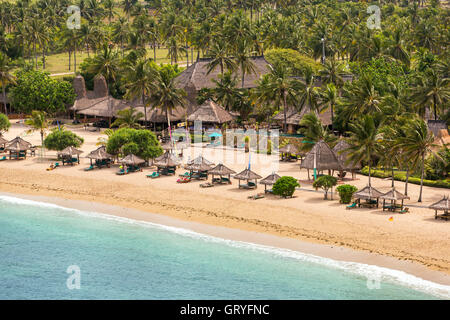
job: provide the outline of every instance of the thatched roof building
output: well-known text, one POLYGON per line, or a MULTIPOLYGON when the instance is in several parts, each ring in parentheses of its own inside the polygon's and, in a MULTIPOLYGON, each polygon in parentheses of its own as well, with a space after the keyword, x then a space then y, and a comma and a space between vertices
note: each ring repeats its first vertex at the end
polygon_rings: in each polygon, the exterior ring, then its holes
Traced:
POLYGON ((17 137, 7 143, 5 147, 5 150, 8 151, 16 152, 29 150, 30 149, 32 145, 30 142, 26 141, 20 137, 17 137))
POLYGON ((106 148, 105 146, 101 146, 95 150, 91 151, 86 157, 92 160, 101 160, 110 159, 114 157, 106 152, 106 148))
POLYGON ((179 166, 179 161, 176 156, 168 151, 167 150, 164 154, 159 157, 155 158, 153 164, 159 168, 161 168, 176 167, 178 164, 179 166))
POLYGON ((279 153, 294 154, 298 154, 299 152, 298 148, 294 145, 292 144, 288 144, 279 149, 279 153))
MULTIPOLYGON (((295 131, 294 129, 299 127, 301 121, 305 114, 311 112, 310 106, 306 106, 299 112, 292 108, 288 108, 287 113, 287 117, 286 122, 288 126, 288 131, 291 132, 295 131)), ((331 125, 332 122, 330 109, 329 108, 324 111, 318 114, 318 118, 321 120, 322 124, 326 126, 331 125)), ((280 124, 284 124, 284 113, 282 110, 276 114, 272 119, 280 124)))
POLYGON ((259 183, 265 185, 271 185, 275 184, 276 181, 280 178, 281 178, 278 174, 274 173, 273 173, 268 176, 260 181, 259 183))
POLYGON ((302 162, 300 166, 301 168, 312 169, 316 168, 317 171, 330 170, 342 170, 341 166, 335 154, 331 148, 323 141, 318 141, 314 146, 306 155, 302 162))
POLYGON ((376 199, 380 198, 383 193, 382 193, 376 189, 371 186, 367 186, 362 189, 358 191, 353 194, 353 197, 359 199, 364 199, 368 200, 372 199, 376 199))
POLYGON ((407 199, 410 199, 410 197, 403 194, 399 192, 393 187, 391 190, 381 195, 380 198, 386 200, 395 201, 399 201, 407 199))
POLYGON ((214 164, 214 163, 208 160, 201 155, 197 157, 192 160, 188 161, 187 163, 188 165, 196 163, 202 163, 213 166, 214 164))
POLYGON ((132 165, 137 166, 137 165, 145 163, 145 160, 133 154, 130 154, 128 155, 119 161, 120 162, 127 165, 132 165))
POLYGON ((229 168, 222 164, 218 164, 218 165, 208 171, 209 174, 214 175, 225 176, 237 173, 235 171, 229 168))
POLYGON ((356 170, 361 168, 361 164, 359 162, 355 164, 351 162, 348 161, 349 157, 349 152, 344 150, 347 150, 350 146, 344 139, 340 139, 333 149, 334 152, 341 166, 343 171, 349 171, 356 170))
POLYGON ((440 216, 441 218, 446 220, 450 219, 450 212, 449 214, 450 208, 450 201, 448 196, 444 196, 443 199, 439 200, 439 201, 434 203, 429 206, 429 208, 435 210, 435 219, 439 218, 438 217, 437 212, 440 211, 444 211, 444 213, 440 216))
POLYGON ((193 113, 188 116, 187 120, 192 122, 197 121, 201 121, 207 123, 211 123, 220 124, 228 122, 233 120, 233 116, 223 108, 213 101, 212 100, 208 100, 199 107, 193 113))
POLYGON ((200 163, 195 163, 187 164, 184 168, 191 171, 205 172, 210 170, 212 169, 212 165, 209 165, 203 162, 198 162, 200 163))
POLYGON ((241 172, 235 175, 234 176, 235 179, 242 180, 254 180, 261 179, 262 177, 254 172, 248 169, 246 169, 241 172))

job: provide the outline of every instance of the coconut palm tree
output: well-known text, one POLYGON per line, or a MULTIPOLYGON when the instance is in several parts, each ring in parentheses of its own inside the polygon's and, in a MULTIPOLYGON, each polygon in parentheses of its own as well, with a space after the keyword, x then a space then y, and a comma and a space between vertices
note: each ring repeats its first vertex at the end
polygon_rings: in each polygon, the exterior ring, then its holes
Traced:
POLYGON ((359 163, 363 161, 367 163, 369 170, 369 187, 371 184, 371 173, 372 157, 378 153, 379 149, 379 144, 382 139, 374 119, 371 115, 365 115, 349 124, 350 129, 348 142, 350 146, 348 149, 344 150, 344 152, 348 152, 349 156, 349 161, 354 164, 359 163))
POLYGON ((117 118, 111 125, 111 127, 117 126, 120 128, 132 128, 137 129, 141 128, 141 125, 137 122, 139 121, 144 117, 143 113, 137 111, 132 107, 118 111, 117 114, 117 118))
POLYGON ((105 12, 105 14, 108 19, 110 24, 111 24, 112 19, 116 16, 116 4, 115 0, 103 0, 102 2, 105 12))
POLYGON ((426 123, 421 119, 410 119, 402 129, 405 133, 405 135, 398 138, 396 142, 397 146, 402 149, 412 162, 413 166, 417 168, 420 163, 421 179, 420 190, 418 202, 422 202, 422 195, 425 159, 428 153, 433 153, 432 148, 437 146, 434 143, 434 135, 429 131, 426 123))
POLYGON ((212 80, 215 85, 212 91, 215 98, 216 102, 220 103, 226 110, 231 110, 235 104, 239 96, 239 93, 237 87, 237 81, 232 75, 231 71, 227 71, 223 76, 219 76, 218 80, 212 80))
POLYGON ((207 65, 207 74, 209 74, 218 67, 220 67, 222 77, 224 75, 225 69, 232 71, 236 70, 236 64, 232 57, 228 57, 228 48, 225 42, 221 40, 213 41, 212 47, 208 51, 208 56, 212 59, 207 65))
MULTIPOLYGON (((305 114, 299 123, 301 127, 300 132, 304 136, 306 141, 318 142, 322 140, 331 145, 335 143, 338 138, 328 131, 322 123, 318 116, 313 112, 309 113, 305 114)), ((304 143, 302 146, 302 150, 306 151, 310 151, 314 145, 309 143, 304 143)))
POLYGON ((11 73, 12 68, 9 64, 9 59, 7 55, 0 51, 0 84, 2 88, 3 101, 5 113, 7 116, 8 112, 6 104, 6 86, 9 84, 16 84, 15 80, 16 80, 15 76, 11 73))
POLYGON ((120 71, 120 60, 117 51, 112 49, 106 44, 103 45, 103 50, 92 59, 88 67, 88 71, 96 75, 102 74, 110 85, 114 81, 115 81, 120 71))
POLYGON ((338 95, 339 95, 338 91, 336 87, 333 83, 328 83, 319 93, 319 105, 323 107, 321 111, 322 112, 327 109, 330 108, 331 116, 331 126, 333 129, 334 115, 334 109, 338 102, 338 95))
POLYGON ((247 39, 241 39, 238 43, 235 50, 235 55, 234 57, 237 65, 239 66, 241 74, 241 88, 244 88, 245 73, 246 74, 256 73, 255 65, 251 58, 254 52, 252 51, 251 44, 247 39))
POLYGON ((305 107, 309 107, 311 111, 319 112, 318 108, 319 100, 319 93, 318 89, 315 85, 313 70, 310 66, 307 66, 303 72, 304 80, 300 83, 300 87, 298 97, 298 104, 300 109, 305 107))
POLYGON ((327 84, 329 83, 333 83, 336 87, 341 88, 344 82, 342 76, 342 74, 346 73, 345 66, 344 64, 339 62, 334 59, 328 59, 323 66, 323 68, 320 72, 321 78, 323 83, 327 84))
POLYGON ((43 149, 44 143, 44 138, 45 132, 48 128, 50 125, 50 121, 47 117, 47 114, 43 111, 39 111, 33 110, 30 118, 29 118, 25 120, 25 124, 32 127, 28 130, 28 132, 39 131, 41 138, 41 146, 43 149))

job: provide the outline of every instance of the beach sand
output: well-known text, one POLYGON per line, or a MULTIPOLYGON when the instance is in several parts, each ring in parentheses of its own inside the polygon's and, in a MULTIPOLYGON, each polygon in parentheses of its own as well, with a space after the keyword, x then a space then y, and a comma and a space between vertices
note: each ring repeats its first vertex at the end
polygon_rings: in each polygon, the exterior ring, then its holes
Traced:
MULTIPOLYGON (((323 200, 323 193, 315 191, 307 180, 306 170, 299 170, 299 163, 277 163, 278 155, 251 154, 252 170, 264 177, 275 170, 280 175, 288 175, 299 179, 302 186, 293 199, 281 199, 271 195, 259 200, 248 200, 247 196, 263 191, 263 186, 259 185, 257 190, 239 190, 235 179, 232 184, 207 188, 199 188, 200 181, 177 185, 178 174, 185 173, 183 169, 177 170, 177 176, 162 177, 154 180, 145 177, 152 169, 123 176, 114 175, 119 166, 86 172, 82 170, 89 165, 89 160, 83 157, 80 165, 62 167, 52 171, 45 170, 55 159, 56 153, 48 151, 42 160, 38 156, 19 161, 11 160, 0 162, 0 191, 15 194, 44 197, 53 201, 58 198, 70 207, 83 206, 78 209, 95 211, 96 203, 121 207, 108 213, 139 220, 152 221, 158 216, 162 223, 175 224, 180 220, 181 226, 221 237, 292 249, 341 260, 361 262, 403 270, 429 280, 450 285, 450 252, 448 245, 450 239, 449 222, 434 219, 434 211, 424 208, 413 207, 417 205, 425 206, 440 199, 448 190, 428 187, 424 187, 423 203, 417 203, 419 186, 410 184, 408 188, 412 200, 406 200, 406 205, 412 205, 408 214, 385 212, 380 209, 358 209, 346 210, 345 205, 339 204, 338 197, 335 193, 334 200, 323 200), (74 204, 73 200, 82 200, 84 204, 74 204), (165 222, 160 215, 173 218, 165 222)), ((207 159, 217 163, 221 162, 238 172, 247 167, 249 154, 239 151, 205 148, 196 146, 184 151, 186 159, 202 152, 207 159)), ((84 137, 83 156, 97 147, 96 143, 101 134, 86 131, 82 128, 67 128, 84 137)), ((26 127, 20 124, 14 124, 4 136, 8 139, 24 134, 26 127)), ((373 178, 372 185, 381 191, 389 191, 392 181, 373 178)), ((360 187, 367 185, 367 177, 358 175, 356 180, 344 182, 360 187)), ((35 145, 40 145, 40 137, 37 132, 23 138, 35 145)), ((395 181, 395 185, 399 191, 404 192, 404 183, 395 181)))

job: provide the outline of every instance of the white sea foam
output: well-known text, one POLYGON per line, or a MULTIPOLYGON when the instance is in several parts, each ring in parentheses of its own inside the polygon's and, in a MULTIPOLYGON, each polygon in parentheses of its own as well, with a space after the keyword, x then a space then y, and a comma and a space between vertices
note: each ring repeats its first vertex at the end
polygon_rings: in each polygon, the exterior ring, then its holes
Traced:
POLYGON ((142 221, 96 212, 84 211, 65 207, 54 204, 8 196, 0 195, 0 202, 5 202, 12 204, 57 209, 70 212, 87 217, 101 218, 118 222, 149 227, 174 233, 183 236, 214 243, 224 244, 232 247, 250 250, 255 250, 283 257, 317 264, 344 271, 364 277, 368 277, 375 274, 380 277, 381 282, 397 284, 405 287, 441 298, 450 299, 450 286, 435 283, 398 270, 360 263, 340 261, 287 249, 279 248, 247 242, 225 239, 203 234, 187 229, 163 225, 150 222, 142 221))

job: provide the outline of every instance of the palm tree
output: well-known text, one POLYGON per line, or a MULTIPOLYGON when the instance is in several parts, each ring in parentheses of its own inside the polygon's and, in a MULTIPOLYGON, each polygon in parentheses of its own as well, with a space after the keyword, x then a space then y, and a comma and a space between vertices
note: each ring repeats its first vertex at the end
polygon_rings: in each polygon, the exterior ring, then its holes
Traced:
POLYGON ((334 114, 334 109, 336 105, 338 102, 338 91, 336 87, 333 83, 328 83, 323 90, 319 92, 320 97, 319 100, 319 104, 325 107, 320 111, 322 112, 328 108, 330 108, 331 114, 331 126, 333 130, 334 114))
POLYGON ((132 128, 137 129, 141 128, 141 125, 137 122, 144 117, 144 116, 142 112, 138 112, 132 107, 118 111, 117 114, 117 118, 111 125, 111 127, 117 126, 120 128, 132 128))
POLYGON ((178 58, 183 56, 187 52, 185 47, 181 46, 179 42, 176 37, 170 37, 167 41, 166 43, 168 51, 167 57, 171 59, 171 64, 175 63, 176 64, 177 64, 178 58))
POLYGON ((320 70, 320 74, 322 79, 322 82, 326 84, 331 83, 333 83, 336 87, 341 88, 344 82, 342 76, 342 74, 346 73, 345 66, 343 63, 339 63, 334 59, 328 59, 325 63, 322 70, 320 70))
POLYGON ((426 155, 429 153, 433 153, 432 148, 436 146, 434 143, 434 135, 429 131, 426 123, 421 119, 410 119, 402 130, 407 134, 398 138, 396 142, 397 146, 402 149, 411 161, 413 166, 417 168, 420 162, 421 177, 420 192, 418 202, 422 202, 422 193, 424 173, 424 167, 426 155))
POLYGON ((127 67, 125 73, 125 84, 126 92, 125 96, 129 99, 141 99, 141 102, 144 106, 144 111, 145 125, 147 128, 147 106, 145 102, 145 97, 150 95, 151 90, 154 88, 153 82, 156 75, 156 71, 152 64, 150 60, 144 58, 139 60, 134 64, 132 64, 127 67))
POLYGON ((381 140, 381 136, 375 122, 373 117, 369 115, 365 115, 349 124, 350 128, 350 136, 348 140, 350 147, 343 152, 348 152, 349 156, 349 161, 354 164, 359 163, 363 161, 367 163, 369 170, 369 187, 371 184, 371 171, 372 157, 379 152, 379 143, 381 140))
POLYGON ((231 71, 227 71, 223 76, 219 76, 219 80, 212 79, 215 85, 212 91, 216 101, 220 103, 226 110, 232 110, 239 95, 237 88, 236 89, 237 83, 236 79, 232 75, 231 71))
POLYGON ((228 57, 228 49, 225 42, 221 40, 217 40, 219 41, 214 41, 212 46, 208 52, 208 56, 212 59, 207 65, 207 74, 209 74, 218 67, 220 67, 222 77, 224 75, 225 67, 227 70, 234 71, 236 68, 236 64, 232 57, 228 57))
POLYGON ((120 61, 118 56, 118 52, 112 49, 106 44, 104 44, 102 52, 96 55, 90 62, 88 67, 88 71, 96 75, 102 74, 105 78, 110 85, 114 80, 115 81, 120 70, 119 65, 120 67, 120 61))
MULTIPOLYGON (((318 142, 322 140, 329 144, 333 144, 338 138, 335 136, 326 129, 319 118, 313 111, 304 115, 299 124, 302 128, 300 129, 300 133, 304 135, 306 141, 318 142)), ((309 143, 305 143, 302 145, 302 149, 307 152, 307 151, 311 150, 314 145, 309 143)))
POLYGON ((235 51, 235 57, 236 63, 239 67, 241 72, 241 88, 245 88, 244 87, 245 74, 256 73, 255 65, 252 60, 251 57, 253 53, 251 46, 249 41, 245 39, 241 39, 238 44, 235 51))
POLYGON ((116 4, 115 0, 103 0, 102 2, 105 10, 106 16, 108 18, 110 25, 111 23, 111 21, 116 15, 115 7, 116 9, 116 4))
POLYGON ((319 95, 318 89, 315 85, 314 76, 312 68, 309 65, 304 71, 304 81, 300 82, 301 86, 299 91, 299 95, 298 99, 300 108, 304 108, 305 106, 309 106, 310 110, 318 113, 319 95))
POLYGON ((124 56, 124 52, 125 48, 124 44, 127 43, 130 36, 130 29, 128 20, 123 17, 119 17, 119 19, 113 24, 112 33, 112 40, 117 43, 121 45, 120 46, 122 53, 122 57, 124 56))
POLYGON ((47 118, 47 114, 43 111, 39 111, 33 110, 30 118, 29 118, 25 120, 25 124, 31 126, 31 128, 27 131, 29 132, 38 131, 40 132, 41 140, 41 148, 43 148, 44 144, 43 139, 44 141, 44 135, 50 124, 50 122, 47 118))
POLYGON ((15 76, 11 73, 12 68, 9 64, 9 59, 7 55, 0 51, 0 84, 2 88, 3 100, 4 107, 5 111, 5 114, 8 115, 8 112, 6 104, 6 86, 9 84, 16 84, 15 80, 16 80, 15 76))

